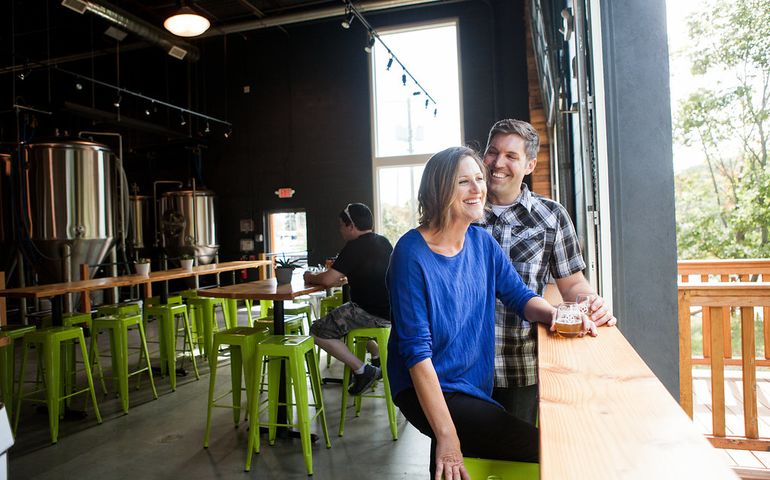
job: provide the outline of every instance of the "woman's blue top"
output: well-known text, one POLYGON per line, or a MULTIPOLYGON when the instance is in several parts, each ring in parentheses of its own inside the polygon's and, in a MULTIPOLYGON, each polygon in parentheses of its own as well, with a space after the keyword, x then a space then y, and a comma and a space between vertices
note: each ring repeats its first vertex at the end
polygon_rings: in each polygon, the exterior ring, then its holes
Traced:
POLYGON ((393 252, 387 274, 387 282, 392 314, 392 328, 388 348, 388 373, 393 397, 403 390, 413 386, 408 369, 426 358, 431 358, 443 392, 460 392, 492 402, 491 396, 494 378, 495 336, 495 296, 523 317, 523 309, 527 302, 536 295, 523 282, 498 244, 489 233, 480 227, 470 226, 466 233, 463 248, 456 256, 449 257, 433 253, 418 230, 412 229, 400 238, 393 252))

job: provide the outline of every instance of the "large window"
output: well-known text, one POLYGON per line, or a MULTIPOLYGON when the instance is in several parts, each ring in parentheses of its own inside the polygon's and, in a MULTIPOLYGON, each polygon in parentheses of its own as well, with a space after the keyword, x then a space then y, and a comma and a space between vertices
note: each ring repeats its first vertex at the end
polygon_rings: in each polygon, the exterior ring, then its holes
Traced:
POLYGON ((268 246, 269 251, 281 257, 290 257, 304 260, 307 256, 307 239, 306 216, 305 211, 286 211, 282 212, 271 212, 267 214, 268 246))
POLYGON ((389 62, 390 53, 378 42, 372 52, 371 64, 373 119, 373 159, 376 202, 375 201, 376 230, 394 242, 404 233, 417 224, 417 192, 424 164, 432 154, 447 147, 462 144, 462 137, 459 64, 457 45, 457 25, 455 21, 379 31, 380 37, 436 102, 429 101, 424 93, 417 94, 421 89, 409 78, 403 83, 404 70, 395 62, 389 62))

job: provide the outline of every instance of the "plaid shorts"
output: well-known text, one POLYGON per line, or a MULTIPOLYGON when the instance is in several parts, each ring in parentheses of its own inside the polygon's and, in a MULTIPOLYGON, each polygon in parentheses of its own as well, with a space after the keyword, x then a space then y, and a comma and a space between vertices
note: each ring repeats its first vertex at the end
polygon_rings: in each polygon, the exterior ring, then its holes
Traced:
POLYGON ((352 302, 348 302, 330 312, 329 314, 313 323, 310 329, 310 333, 314 336, 325 339, 339 339, 345 336, 351 329, 358 328, 370 328, 389 327, 391 322, 368 313, 356 304, 352 302))

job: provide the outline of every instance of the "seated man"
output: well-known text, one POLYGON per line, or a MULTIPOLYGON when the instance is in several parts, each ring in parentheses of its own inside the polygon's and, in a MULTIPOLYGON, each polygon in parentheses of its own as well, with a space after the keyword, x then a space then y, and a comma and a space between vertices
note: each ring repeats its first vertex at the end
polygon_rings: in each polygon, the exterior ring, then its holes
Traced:
POLYGON ((339 215, 339 231, 346 243, 331 267, 327 271, 315 274, 307 271, 304 275, 305 282, 331 287, 346 276, 350 289, 351 301, 334 310, 311 326, 310 332, 317 345, 348 366, 354 374, 354 379, 348 390, 351 395, 360 395, 381 376, 378 344, 371 340, 367 345, 367 350, 371 353, 372 365, 366 365, 352 353, 341 339, 353 328, 390 327, 390 311, 385 279, 392 249, 390 242, 384 237, 373 232, 373 217, 369 207, 360 203, 351 203, 339 215))

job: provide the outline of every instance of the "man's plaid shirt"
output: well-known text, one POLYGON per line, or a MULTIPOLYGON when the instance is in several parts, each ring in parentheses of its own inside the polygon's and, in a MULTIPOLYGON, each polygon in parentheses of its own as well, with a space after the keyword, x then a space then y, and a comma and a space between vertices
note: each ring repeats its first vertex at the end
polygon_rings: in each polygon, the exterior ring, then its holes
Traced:
MULTIPOLYGON (((510 258, 514 267, 521 276, 525 284, 539 295, 543 294, 546 284, 554 278, 563 278, 583 270, 585 266, 574 227, 564 207, 556 202, 533 193, 523 184, 521 194, 513 205, 497 216, 488 208, 483 219, 477 223, 490 232, 510 258)), ((537 382, 537 357, 536 328, 530 328, 530 323, 507 308, 498 299, 496 309, 496 326, 495 387, 509 387, 533 385, 537 382)))

